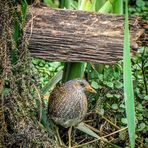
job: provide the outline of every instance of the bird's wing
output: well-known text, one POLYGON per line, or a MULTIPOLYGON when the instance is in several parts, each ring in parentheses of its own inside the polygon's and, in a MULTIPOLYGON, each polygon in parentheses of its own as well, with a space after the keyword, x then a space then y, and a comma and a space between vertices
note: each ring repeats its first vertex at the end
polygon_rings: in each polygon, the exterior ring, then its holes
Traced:
POLYGON ((59 86, 55 88, 52 92, 49 98, 48 103, 48 113, 52 115, 56 114, 54 115, 56 115, 57 109, 59 104, 60 104, 62 96, 66 95, 65 94, 65 91, 63 86, 59 86))
POLYGON ((70 119, 79 118, 83 118, 86 113, 87 109, 87 100, 85 94, 80 91, 73 90, 73 91, 63 93, 60 97, 60 100, 56 106, 55 111, 57 116, 63 118, 70 119))

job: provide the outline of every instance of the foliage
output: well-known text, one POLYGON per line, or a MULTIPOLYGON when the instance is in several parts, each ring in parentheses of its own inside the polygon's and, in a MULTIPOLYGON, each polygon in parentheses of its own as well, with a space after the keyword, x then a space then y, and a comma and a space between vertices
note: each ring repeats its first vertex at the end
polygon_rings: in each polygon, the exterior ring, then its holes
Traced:
MULTIPOLYGON (((86 69, 87 77, 91 85, 95 88, 98 93, 95 97, 95 98, 90 95, 89 96, 89 111, 92 112, 95 110, 97 112, 102 116, 109 119, 114 123, 115 122, 120 127, 126 127, 127 125, 127 120, 125 116, 125 105, 123 99, 123 77, 122 79, 123 74, 122 61, 121 61, 116 64, 111 66, 105 65, 103 72, 100 74, 94 69, 93 65, 89 64, 86 69)), ((135 103, 136 111, 136 126, 137 124, 136 133, 137 141, 138 139, 142 142, 145 143, 147 142, 146 135, 148 131, 147 112, 148 112, 147 107, 147 101, 148 95, 147 91, 148 73, 148 60, 147 62, 148 56, 148 49, 146 48, 141 48, 140 50, 139 48, 137 55, 132 58, 132 69, 134 84, 135 103)), ((44 76, 43 78, 42 70, 41 74, 40 85, 42 86, 47 83, 48 79, 47 80, 44 76), (46 80, 47 81, 42 81, 42 79, 46 80)), ((127 134, 123 133, 119 135, 119 141, 122 141, 126 140, 126 135, 127 134)), ((39 63, 37 67, 38 71, 40 68, 39 63)), ((55 63, 53 62, 47 62, 47 64, 51 63, 55 63)), ((52 73, 54 74, 54 71, 48 71, 52 73)), ((59 67, 63 67, 61 64, 59 67)), ((120 146, 123 146, 123 142, 122 145, 120 146)), ((42 66, 41 69, 43 68, 42 66)))
POLYGON ((134 0, 130 1, 129 9, 129 13, 135 15, 139 16, 145 19, 148 19, 148 4, 147 0, 134 0))
POLYGON ((0 2, 1 16, 1 22, 0 27, 2 27, 1 31, 0 48, 0 126, 0 147, 23 147, 37 147, 43 147, 45 144, 48 148, 50 146, 55 146, 54 140, 50 138, 43 127, 41 129, 41 125, 37 118, 36 113, 40 110, 36 105, 37 100, 39 100, 37 93, 35 93, 35 80, 31 77, 35 76, 32 70, 31 60, 28 53, 27 42, 23 37, 23 33, 25 22, 25 17, 27 13, 27 4, 25 0, 22 0, 18 5, 18 1, 7 1, 5 0, 0 2))
MULTIPOLYGON (((89 67, 87 67, 88 78, 90 83, 91 83, 92 87, 94 87, 98 93, 95 98, 89 97, 89 107, 90 111, 96 111, 102 116, 109 119, 114 123, 115 122, 120 127, 126 127, 127 125, 127 120, 125 116, 125 105, 123 99, 123 77, 122 79, 123 74, 122 61, 114 65, 110 66, 105 65, 104 69, 102 74, 98 74, 98 72, 94 69, 93 65, 89 65, 89 67)), ((147 115, 148 111, 147 108, 147 100, 148 92, 147 94, 148 70, 148 60, 147 62, 148 56, 148 49, 146 48, 141 48, 140 50, 139 48, 137 55, 132 58, 132 71, 134 87, 135 100, 136 120, 136 139, 143 143, 146 143, 146 133, 148 132, 148 128, 147 115)), ((126 136, 124 137, 120 136, 122 137, 119 137, 120 141, 126 140, 126 136)), ((123 146, 123 142, 122 145, 120 146, 123 146)))
POLYGON ((43 60, 39 59, 35 59, 35 57, 32 61, 32 62, 35 67, 35 69, 34 70, 39 73, 39 81, 38 79, 40 87, 41 88, 43 88, 54 75, 56 75, 56 73, 63 69, 63 64, 62 64, 59 62, 50 62, 43 60))
MULTIPOLYGON (((141 137, 143 134, 144 137, 148 131, 148 124, 146 115, 148 112, 147 108, 147 104, 148 90, 147 85, 148 87, 147 81, 148 83, 148 60, 147 62, 148 56, 148 48, 144 47, 146 48, 142 47, 144 48, 139 49, 137 56, 136 55, 132 61, 133 65, 133 71, 134 87, 134 91, 136 99, 136 113, 137 131, 137 135, 141 137)), ((142 137, 143 141, 146 142, 146 141, 147 140, 142 137)))
MULTIPOLYGON (((116 64, 111 66, 105 65, 101 73, 94 64, 88 63, 85 72, 86 79, 87 79, 94 89, 96 89, 98 93, 95 97, 89 94, 89 112, 94 112, 99 114, 100 119, 96 121, 95 117, 91 117, 93 127, 97 128, 107 121, 115 128, 109 127, 108 131, 104 128, 104 132, 113 131, 117 129, 123 127, 127 127, 127 119, 125 115, 125 106, 123 94, 123 62, 121 61, 116 64)), ((148 48, 144 47, 139 49, 137 54, 132 59, 132 76, 134 83, 135 106, 136 113, 135 111, 136 117, 136 144, 138 144, 138 147, 143 147, 143 143, 147 143, 146 134, 148 131, 147 113, 148 87, 147 89, 148 75, 148 48)), ((64 65, 63 63, 52 62, 48 62, 43 60, 33 59, 33 63, 37 69, 40 74, 40 85, 42 89, 45 85, 60 69, 63 69, 64 65)), ((147 2, 143 0, 132 0, 129 4, 129 13, 147 18, 146 11, 147 13, 147 2)), ((98 0, 86 1, 81 1, 81 2, 86 2, 85 9, 91 11, 98 11, 105 10, 100 6, 106 6, 106 2, 111 2, 103 0, 98 4, 98 0)), ((114 137, 116 140, 111 141, 121 147, 129 147, 129 139, 127 139, 127 133, 122 131, 119 135, 114 137)), ((81 3, 75 0, 66 1, 62 0, 62 1, 58 3, 56 2, 56 7, 63 7, 67 8, 68 7, 72 9, 80 9, 81 3)), ((47 5, 53 7, 50 2, 47 5)), ((77 65, 75 69, 78 69, 77 65)), ((51 1, 54 3, 56 1, 51 1)))

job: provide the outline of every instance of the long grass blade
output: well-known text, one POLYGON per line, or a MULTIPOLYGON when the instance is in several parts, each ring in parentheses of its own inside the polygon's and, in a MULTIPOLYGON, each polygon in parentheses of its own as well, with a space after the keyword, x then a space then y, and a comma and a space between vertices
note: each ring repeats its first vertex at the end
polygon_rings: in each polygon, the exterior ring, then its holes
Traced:
POLYGON ((89 128, 82 122, 80 123, 75 127, 78 129, 81 131, 82 131, 87 134, 95 138, 101 139, 100 138, 95 132, 94 132, 89 128))
POLYGON ((125 20, 124 37, 124 47, 123 62, 123 66, 124 72, 123 70, 124 86, 124 94, 126 110, 126 113, 128 125, 128 131, 130 140, 131 148, 134 148, 135 144, 135 116, 134 99, 133 87, 132 78, 131 66, 130 53, 130 38, 129 33, 128 16, 128 0, 126 0, 125 20))
POLYGON ((44 95, 48 92, 50 92, 48 91, 52 89, 50 88, 54 88, 57 83, 62 79, 63 74, 63 70, 59 71, 56 75, 51 78, 47 84, 43 87, 41 91, 42 93, 42 95, 44 95))

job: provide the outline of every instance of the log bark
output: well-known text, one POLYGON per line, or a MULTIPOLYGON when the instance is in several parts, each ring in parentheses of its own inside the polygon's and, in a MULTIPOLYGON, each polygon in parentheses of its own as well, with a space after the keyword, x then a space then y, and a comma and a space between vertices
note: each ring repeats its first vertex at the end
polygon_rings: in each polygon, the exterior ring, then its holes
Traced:
MULTIPOLYGON (((85 12, 81 11, 61 10, 55 10, 44 7, 39 8, 35 7, 30 7, 25 30, 25 33, 28 39, 29 45, 29 49, 32 56, 45 59, 52 61, 62 61, 71 62, 82 61, 98 63, 111 64, 116 62, 122 58, 123 54, 123 49, 124 27, 124 16, 104 14, 85 12)), ((135 50, 139 48, 143 44, 147 45, 148 29, 148 22, 144 21, 137 17, 131 16, 129 19, 130 29, 131 49, 135 50)))

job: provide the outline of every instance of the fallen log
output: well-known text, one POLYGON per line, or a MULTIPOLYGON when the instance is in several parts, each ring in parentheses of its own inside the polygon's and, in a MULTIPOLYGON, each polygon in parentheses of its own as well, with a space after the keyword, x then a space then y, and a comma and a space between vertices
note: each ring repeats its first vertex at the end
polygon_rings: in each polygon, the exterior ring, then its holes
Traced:
MULTIPOLYGON (((99 63, 110 64, 114 63, 121 59, 123 55, 123 48, 124 26, 124 16, 94 13, 95 12, 89 12, 66 10, 56 10, 50 9, 46 7, 30 7, 29 10, 25 31, 29 44, 29 49, 32 56, 45 59, 52 61, 65 61, 67 62, 82 61, 99 63)), ((148 46, 147 38, 148 40, 148 21, 143 21, 140 17, 130 16, 129 19, 130 31, 131 49, 133 50, 137 49, 142 45, 148 46)))

